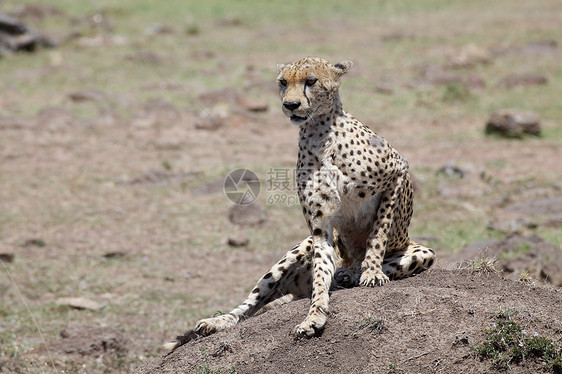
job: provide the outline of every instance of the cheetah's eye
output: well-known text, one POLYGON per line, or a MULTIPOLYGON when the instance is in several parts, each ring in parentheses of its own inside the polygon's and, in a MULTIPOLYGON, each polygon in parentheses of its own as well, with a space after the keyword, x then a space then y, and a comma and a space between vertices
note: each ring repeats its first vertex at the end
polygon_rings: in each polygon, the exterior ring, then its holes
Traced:
POLYGON ((305 82, 306 86, 310 86, 309 87, 314 85, 317 81, 317 79, 315 78, 309 78, 308 80, 307 78, 305 82))
POLYGON ((279 83, 282 87, 286 87, 287 85, 287 81, 285 79, 281 79, 280 78, 279 83))

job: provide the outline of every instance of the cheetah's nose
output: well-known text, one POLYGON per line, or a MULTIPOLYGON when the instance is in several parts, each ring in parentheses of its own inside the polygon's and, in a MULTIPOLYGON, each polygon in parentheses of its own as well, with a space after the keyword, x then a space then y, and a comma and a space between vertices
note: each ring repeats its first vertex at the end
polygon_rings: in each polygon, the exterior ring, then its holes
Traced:
POLYGON ((297 109, 301 104, 300 102, 294 101, 290 101, 288 102, 284 102, 283 105, 287 109, 292 111, 297 109))

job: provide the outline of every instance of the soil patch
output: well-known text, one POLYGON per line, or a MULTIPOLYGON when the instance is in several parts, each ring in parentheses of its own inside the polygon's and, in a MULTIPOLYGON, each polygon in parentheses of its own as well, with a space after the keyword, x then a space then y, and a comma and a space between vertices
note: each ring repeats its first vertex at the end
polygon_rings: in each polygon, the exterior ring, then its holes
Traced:
MULTIPOLYGON (((129 341, 122 333, 115 329, 111 328, 86 325, 72 325, 60 331, 61 340, 48 345, 48 351, 52 354, 76 354, 86 356, 98 357, 105 354, 123 355, 127 353, 129 341)), ((45 353, 47 350, 44 345, 32 351, 27 354, 38 354, 45 353)))

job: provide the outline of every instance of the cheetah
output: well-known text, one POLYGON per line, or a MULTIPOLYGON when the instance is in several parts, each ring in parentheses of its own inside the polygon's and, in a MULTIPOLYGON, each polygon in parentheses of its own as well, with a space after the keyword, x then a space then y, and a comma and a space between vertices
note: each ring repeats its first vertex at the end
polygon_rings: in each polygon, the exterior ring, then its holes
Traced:
POLYGON ((342 109, 339 93, 340 77, 352 67, 352 61, 344 61, 333 65, 320 58, 308 57, 279 67, 278 83, 283 112, 299 129, 299 148, 297 166, 298 197, 311 235, 286 253, 257 283, 245 301, 229 313, 199 321, 193 331, 167 344, 166 348, 173 349, 190 340, 192 335, 205 336, 232 326, 261 310, 265 306, 277 305, 297 298, 310 298, 311 302, 307 317, 293 331, 299 337, 319 336, 326 324, 330 289, 338 288, 383 286, 387 281, 414 275, 431 267, 435 257, 434 250, 420 245, 409 238, 408 229, 413 212, 413 187, 408 162, 384 139, 342 109))

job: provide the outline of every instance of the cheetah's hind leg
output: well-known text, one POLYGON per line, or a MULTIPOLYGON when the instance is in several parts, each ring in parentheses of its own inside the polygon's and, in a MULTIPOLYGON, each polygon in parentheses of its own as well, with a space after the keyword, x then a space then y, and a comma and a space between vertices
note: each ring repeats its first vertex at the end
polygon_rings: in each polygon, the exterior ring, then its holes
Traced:
POLYGON ((205 319, 198 321, 194 329, 178 337, 174 340, 164 344, 165 349, 173 350, 186 343, 199 337, 209 335, 235 325, 242 319, 250 317, 267 304, 278 305, 296 298, 310 297, 312 288, 312 238, 309 237, 286 253, 283 258, 272 267, 257 283, 245 301, 229 313, 205 319))
POLYGON ((383 272, 392 280, 404 278, 425 271, 431 267, 435 259, 435 251, 410 240, 407 248, 402 250, 394 250, 388 252, 383 261, 383 272))

